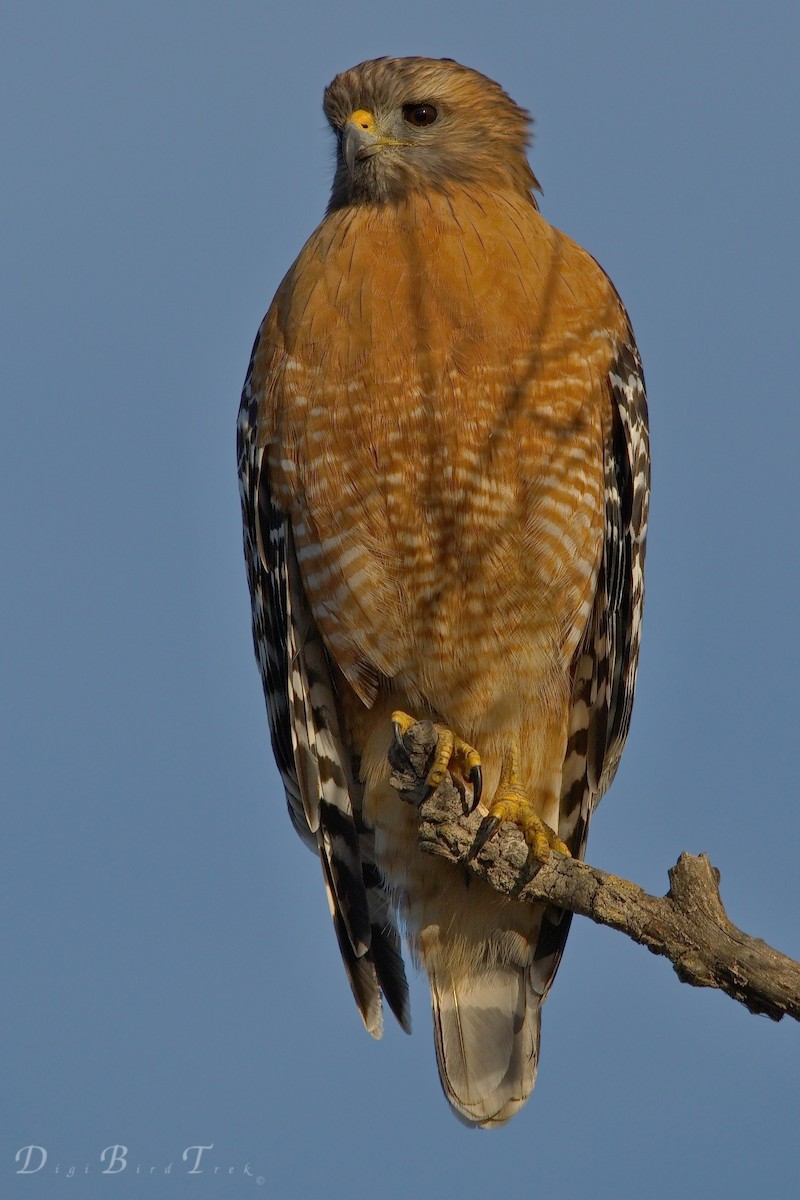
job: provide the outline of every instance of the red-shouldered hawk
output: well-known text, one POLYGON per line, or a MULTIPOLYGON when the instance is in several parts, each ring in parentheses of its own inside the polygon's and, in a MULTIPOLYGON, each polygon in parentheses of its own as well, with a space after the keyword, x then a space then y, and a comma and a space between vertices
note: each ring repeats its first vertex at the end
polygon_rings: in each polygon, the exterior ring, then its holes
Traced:
POLYGON ((388 784, 387 754, 393 732, 428 717, 439 726, 441 756, 430 782, 449 764, 488 798, 488 814, 520 824, 536 857, 557 849, 583 855, 591 812, 614 775, 629 727, 639 649, 649 477, 647 414, 642 370, 626 312, 606 275, 589 255, 543 219, 532 194, 537 185, 526 158, 529 118, 495 82, 450 60, 382 58, 340 74, 325 91, 324 110, 337 139, 336 173, 327 213, 281 284, 255 342, 240 409, 238 452, 255 647, 264 683, 273 745, 295 829, 320 857, 336 934, 358 1008, 370 1033, 381 1035, 381 995, 408 1030, 408 998, 398 928, 406 929, 412 955, 430 978, 437 1057, 445 1095, 469 1125, 499 1126, 522 1106, 535 1082, 542 1003, 550 987, 567 937, 570 916, 502 898, 454 865, 419 852, 414 812, 388 784))

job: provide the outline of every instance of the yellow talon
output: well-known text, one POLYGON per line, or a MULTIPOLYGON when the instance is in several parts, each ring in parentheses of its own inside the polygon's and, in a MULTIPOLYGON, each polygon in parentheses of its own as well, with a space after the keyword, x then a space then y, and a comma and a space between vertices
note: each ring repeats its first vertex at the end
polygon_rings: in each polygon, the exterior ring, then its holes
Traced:
POLYGON ((546 824, 535 812, 530 802, 521 789, 509 788, 504 790, 502 798, 495 798, 490 807, 490 816, 501 822, 507 821, 516 825, 522 831, 533 858, 542 862, 547 861, 551 848, 566 856, 571 856, 568 848, 551 827, 546 824))
POLYGON ((518 781, 518 754, 512 750, 507 753, 497 791, 489 807, 489 814, 479 830, 471 854, 472 858, 479 853, 504 821, 515 824, 523 834, 532 859, 544 863, 553 850, 570 857, 569 848, 553 829, 540 817, 529 797, 518 781))
MULTIPOLYGON (((434 759, 425 781, 430 796, 442 782, 447 772, 455 769, 465 782, 471 783, 473 790, 473 810, 480 801, 482 785, 481 760, 477 751, 448 728, 434 723, 438 738, 434 759)), ((417 723, 417 719, 399 710, 392 713, 392 722, 396 738, 401 741, 403 736, 411 726, 417 723)))
POLYGON ((392 713, 391 721, 395 731, 395 736, 402 737, 412 725, 416 723, 415 719, 408 714, 400 710, 397 710, 392 713))

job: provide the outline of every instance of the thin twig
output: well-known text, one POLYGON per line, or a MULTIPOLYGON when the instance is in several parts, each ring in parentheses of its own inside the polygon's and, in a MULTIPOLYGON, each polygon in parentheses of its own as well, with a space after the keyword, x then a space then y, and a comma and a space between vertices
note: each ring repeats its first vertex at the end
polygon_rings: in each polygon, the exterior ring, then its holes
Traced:
POLYGON ((483 814, 469 812, 463 793, 448 774, 432 797, 419 803, 438 735, 430 722, 424 720, 406 731, 402 748, 395 742, 389 756, 393 770, 391 781, 403 799, 418 805, 418 835, 423 850, 461 864, 500 893, 527 902, 546 902, 623 932, 658 955, 668 957, 681 980, 692 985, 718 988, 753 1011, 779 1021, 785 1013, 800 1021, 800 964, 738 929, 727 917, 719 892, 720 875, 705 855, 681 854, 676 866, 669 871, 670 887, 665 897, 654 897, 631 882, 552 851, 544 864, 529 864, 527 845, 519 829, 505 822, 478 855, 471 854, 483 814))

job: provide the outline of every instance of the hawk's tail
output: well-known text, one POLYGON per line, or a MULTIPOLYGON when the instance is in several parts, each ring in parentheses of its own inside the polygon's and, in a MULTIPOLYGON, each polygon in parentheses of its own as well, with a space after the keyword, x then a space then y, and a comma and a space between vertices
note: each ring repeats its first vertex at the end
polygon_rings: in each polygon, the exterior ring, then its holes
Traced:
POLYGON ((446 971, 430 970, 430 980, 437 1059, 442 1087, 449 1102, 458 1117, 471 1126, 494 1127, 509 1121, 526 1101, 535 1084, 539 1049, 541 993, 536 989, 531 964, 508 963, 486 968, 456 981, 446 971))
POLYGON ((529 928, 521 946, 519 914, 515 922, 512 904, 506 910, 509 928, 501 930, 502 916, 495 914, 493 931, 487 933, 479 957, 457 955, 438 938, 429 940, 429 953, 421 946, 420 957, 430 980, 437 1062, 443 1090, 456 1115, 468 1125, 492 1128, 503 1124, 512 1118, 532 1093, 537 1073, 541 1021, 540 1010, 556 974, 569 930, 572 915, 545 905, 524 905, 529 928))

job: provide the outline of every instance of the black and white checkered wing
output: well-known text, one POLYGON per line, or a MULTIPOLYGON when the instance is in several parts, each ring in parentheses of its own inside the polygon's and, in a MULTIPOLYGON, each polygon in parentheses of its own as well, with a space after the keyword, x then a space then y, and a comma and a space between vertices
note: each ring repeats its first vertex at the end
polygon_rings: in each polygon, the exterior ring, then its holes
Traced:
POLYGON ((575 661, 570 728, 563 778, 560 832, 575 854, 583 854, 591 811, 613 780, 629 729, 639 659, 644 591, 644 566, 649 498, 650 462, 646 395, 640 358, 630 331, 627 341, 619 347, 607 379, 610 418, 604 444, 604 524, 603 547, 589 623, 575 661))
POLYGON ((650 484, 650 456, 647 405, 641 361, 631 333, 628 342, 620 347, 608 380, 611 399, 612 424, 605 455, 606 503, 603 583, 606 596, 597 596, 606 611, 607 669, 600 676, 596 775, 598 800, 611 784, 619 762, 630 725, 640 650, 644 592, 644 572, 650 484))
POLYGON ((368 1031, 379 1037, 382 1029, 381 991, 405 1029, 409 1027, 407 988, 397 932, 389 914, 387 898, 372 861, 372 836, 361 820, 361 791, 355 767, 342 735, 330 662, 307 600, 296 557, 290 517, 276 504, 270 487, 267 451, 258 442, 259 389, 253 381, 257 341, 244 387, 238 421, 237 442, 247 573, 251 596, 254 647, 264 687, 273 750, 283 783, 292 824, 305 843, 319 854, 336 935, 353 993, 368 1031))
MULTIPOLYGON (((592 811, 614 778, 630 725, 640 646, 644 592, 644 566, 649 498, 650 463, 647 406, 642 366, 631 332, 619 348, 607 379, 611 421, 604 445, 605 500, 603 546, 590 618, 574 663, 570 722, 562 781, 559 833, 576 857, 583 857, 592 811)), ((534 954, 533 979, 540 993, 545 996, 555 974, 571 923, 571 915, 548 910, 534 954)))

